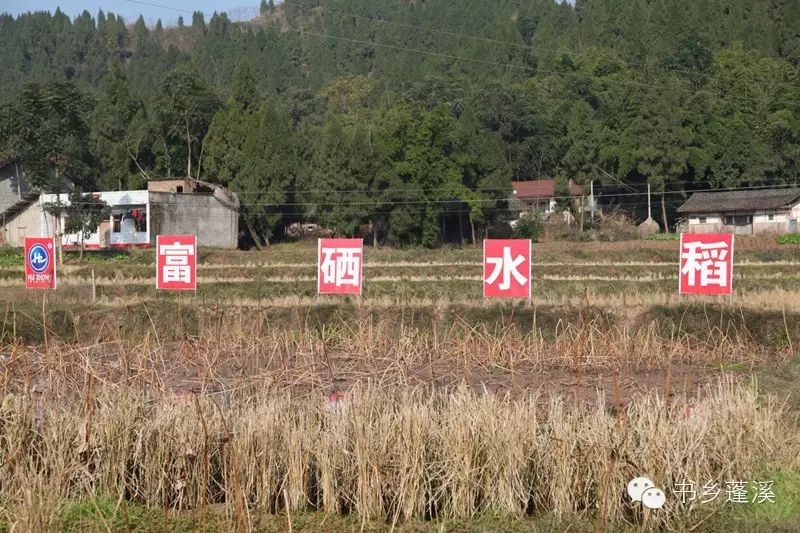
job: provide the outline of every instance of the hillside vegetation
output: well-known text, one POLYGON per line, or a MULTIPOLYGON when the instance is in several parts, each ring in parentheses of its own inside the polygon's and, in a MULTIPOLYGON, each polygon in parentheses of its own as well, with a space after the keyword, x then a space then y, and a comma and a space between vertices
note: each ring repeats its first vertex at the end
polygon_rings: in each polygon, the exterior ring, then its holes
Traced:
POLYGON ((302 219, 319 222, 346 236, 359 232, 395 244, 433 245, 484 234, 508 218, 511 179, 557 178, 564 195, 567 179, 622 187, 612 201, 643 213, 645 181, 661 194, 657 217, 662 226, 673 224, 673 210, 690 190, 796 183, 800 156, 800 11, 792 0, 634 1, 580 0, 573 6, 542 0, 534 2, 437 1, 289 0, 247 23, 232 23, 225 14, 190 14, 175 27, 147 28, 142 17, 132 25, 111 13, 84 14, 72 20, 60 12, 0 17, 0 90, 0 159, 21 163, 29 179, 44 190, 64 189, 68 180, 87 189, 131 189, 154 177, 192 175, 225 185, 241 194, 249 236, 257 244, 283 236, 285 225, 302 219))

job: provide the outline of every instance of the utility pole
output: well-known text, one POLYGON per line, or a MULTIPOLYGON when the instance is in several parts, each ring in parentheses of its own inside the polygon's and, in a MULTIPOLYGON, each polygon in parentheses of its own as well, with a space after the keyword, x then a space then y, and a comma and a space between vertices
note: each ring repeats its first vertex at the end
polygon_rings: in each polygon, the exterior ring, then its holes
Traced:
POLYGON ((593 225, 595 221, 595 202, 593 182, 595 180, 590 180, 590 194, 591 216, 591 221, 593 225))
POLYGON ((648 206, 648 219, 652 219, 651 202, 651 185, 649 181, 648 182, 647 186, 648 190, 647 194, 648 206))

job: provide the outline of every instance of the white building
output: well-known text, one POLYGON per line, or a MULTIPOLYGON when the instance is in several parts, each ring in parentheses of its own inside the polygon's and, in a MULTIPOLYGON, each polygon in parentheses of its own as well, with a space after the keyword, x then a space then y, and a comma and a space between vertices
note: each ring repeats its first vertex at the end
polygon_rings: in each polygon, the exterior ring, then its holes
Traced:
POLYGON ((739 191, 699 192, 692 194, 677 211, 684 216, 683 230, 692 233, 708 233, 729 232, 739 234, 800 232, 800 188, 794 187, 739 191))
MULTIPOLYGON (((110 216, 100 224, 84 242, 86 249, 144 248, 154 246, 156 234, 192 234, 197 236, 198 245, 225 248, 236 248, 238 243, 239 200, 235 194, 224 188, 198 180, 185 178, 150 181, 147 190, 97 192, 92 194, 107 203, 111 210, 110 216)), ((69 201, 67 194, 43 194, 14 204, 0 215, 0 242, 13 246, 23 246, 25 237, 53 237, 63 227, 64 215, 60 227, 55 216, 49 213, 45 206, 60 201, 67 205, 69 201)), ((80 246, 81 239, 78 234, 64 234, 61 242, 66 249, 80 246)))
MULTIPOLYGON (((111 215, 83 242, 86 249, 148 247, 150 243, 150 196, 148 191, 142 189, 136 191, 115 191, 95 193, 95 196, 107 203, 111 209, 111 215)), ((59 230, 56 226, 56 217, 48 214, 42 208, 42 235, 52 236, 59 230)), ((68 195, 41 194, 38 203, 42 206, 60 201, 65 204, 69 204, 68 195)), ((80 236, 76 234, 65 234, 62 243, 65 249, 80 245, 80 236)), ((62 229, 65 218, 62 214, 62 229)))

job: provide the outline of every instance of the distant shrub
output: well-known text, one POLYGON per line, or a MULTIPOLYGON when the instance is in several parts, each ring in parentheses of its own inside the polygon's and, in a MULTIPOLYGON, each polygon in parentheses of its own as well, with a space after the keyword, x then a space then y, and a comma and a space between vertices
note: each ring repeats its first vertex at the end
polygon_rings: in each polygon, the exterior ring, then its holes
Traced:
POLYGON ((800 233, 787 233, 779 236, 777 240, 778 244, 785 245, 789 244, 790 245, 800 245, 800 233))
POLYGON ((529 214, 522 214, 515 224, 513 230, 513 235, 515 238, 530 239, 535 242, 541 237, 544 231, 544 225, 539 215, 535 213, 529 214))
POLYGON ((514 234, 514 230, 508 223, 502 222, 488 227, 487 232, 489 238, 501 239, 505 239, 510 238, 514 234))

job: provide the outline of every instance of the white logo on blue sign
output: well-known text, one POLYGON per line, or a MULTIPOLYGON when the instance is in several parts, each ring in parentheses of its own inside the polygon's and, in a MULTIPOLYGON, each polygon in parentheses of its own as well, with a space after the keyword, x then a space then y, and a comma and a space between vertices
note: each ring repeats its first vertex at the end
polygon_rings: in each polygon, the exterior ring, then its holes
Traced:
POLYGON ((34 272, 40 274, 46 271, 50 262, 50 255, 47 249, 42 244, 35 244, 30 249, 28 253, 28 262, 34 272))

